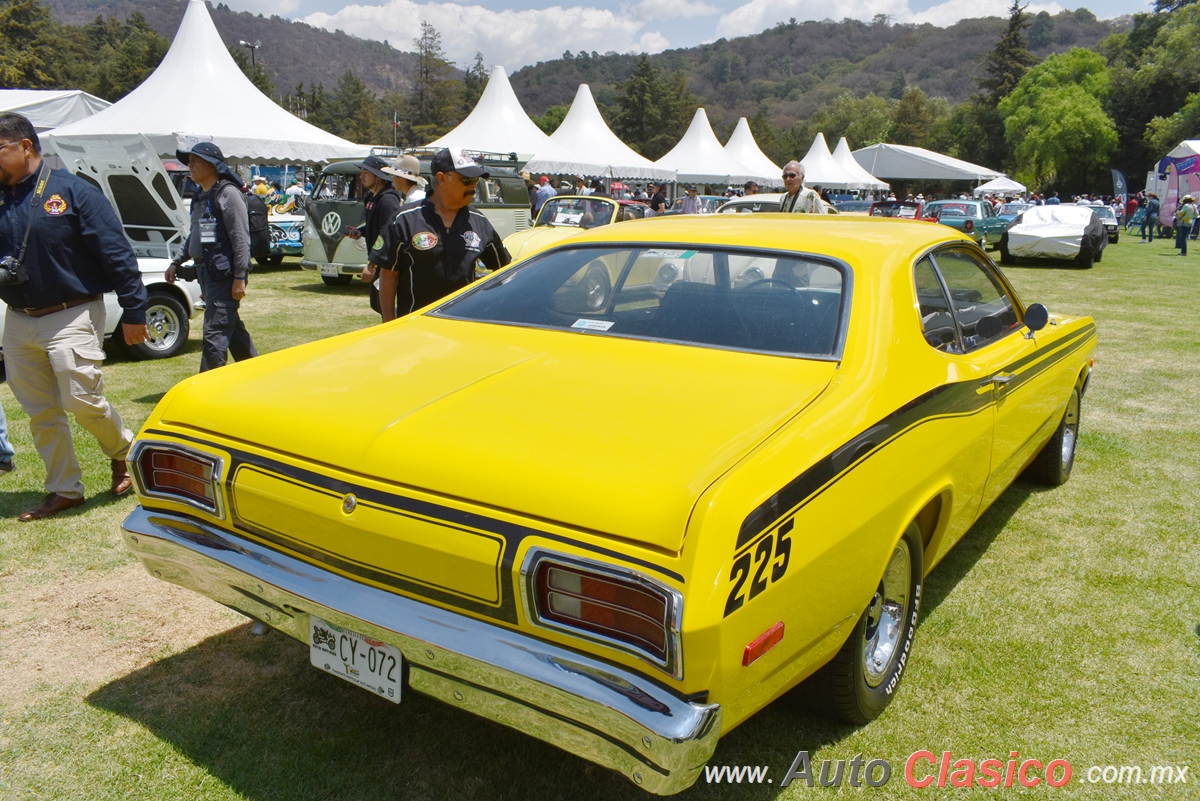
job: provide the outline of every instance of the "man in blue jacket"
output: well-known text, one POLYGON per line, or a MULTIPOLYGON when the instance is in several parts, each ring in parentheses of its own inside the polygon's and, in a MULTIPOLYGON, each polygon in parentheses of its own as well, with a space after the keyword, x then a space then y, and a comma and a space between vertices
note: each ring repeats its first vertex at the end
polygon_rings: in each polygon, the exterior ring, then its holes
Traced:
POLYGON ((124 311, 120 334, 128 345, 145 342, 147 296, 134 253, 112 205, 97 188, 63 170, 43 170, 39 137, 27 119, 16 113, 0 113, 0 261, 0 299, 7 303, 3 347, 9 385, 28 416, 35 445, 48 470, 45 483, 48 494, 39 506, 19 515, 22 522, 45 518, 84 503, 84 487, 67 416, 68 411, 96 438, 112 465, 112 493, 125 494, 133 485, 124 461, 134 436, 102 394, 102 341, 105 324, 104 292, 115 291, 124 311))

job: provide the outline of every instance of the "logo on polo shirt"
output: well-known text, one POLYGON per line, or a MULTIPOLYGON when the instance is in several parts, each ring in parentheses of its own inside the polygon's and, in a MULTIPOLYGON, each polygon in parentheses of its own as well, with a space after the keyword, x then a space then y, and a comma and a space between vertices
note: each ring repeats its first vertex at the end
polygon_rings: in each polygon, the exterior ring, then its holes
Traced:
POLYGON ((68 208, 68 204, 60 194, 55 194, 46 200, 43 207, 47 214, 57 216, 66 212, 68 208))
POLYGON ((412 238, 412 243, 414 247, 420 250, 426 250, 431 249, 437 245, 439 241, 437 235, 431 232, 421 232, 416 234, 412 238))

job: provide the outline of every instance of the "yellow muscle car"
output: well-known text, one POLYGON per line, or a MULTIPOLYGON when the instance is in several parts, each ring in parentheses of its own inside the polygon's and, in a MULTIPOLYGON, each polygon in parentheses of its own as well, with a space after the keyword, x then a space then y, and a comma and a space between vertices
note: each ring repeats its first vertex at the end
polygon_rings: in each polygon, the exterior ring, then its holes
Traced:
POLYGON ((523 259, 557 244, 579 232, 613 223, 642 219, 651 215, 649 205, 637 201, 616 199, 603 195, 563 195, 548 199, 538 213, 532 228, 511 234, 504 238, 504 243, 514 260, 523 259))
POLYGON ((910 661, 924 577, 1017 475, 1059 485, 1070 476, 1097 336, 1092 320, 1025 305, 979 247, 949 227, 910 221, 758 214, 639 220, 579 234, 400 321, 267 355, 185 380, 162 399, 138 437, 129 459, 141 504, 124 523, 126 543, 155 576, 188 587, 305 642, 313 665, 392 702, 421 692, 554 744, 614 770, 652 793, 671 794, 691 786, 722 736, 801 681, 812 681, 834 715, 861 724, 885 709, 910 661), (313 428, 309 409, 342 407, 365 396, 377 402, 313 428), (600 268, 616 277, 598 304, 581 277, 600 268))

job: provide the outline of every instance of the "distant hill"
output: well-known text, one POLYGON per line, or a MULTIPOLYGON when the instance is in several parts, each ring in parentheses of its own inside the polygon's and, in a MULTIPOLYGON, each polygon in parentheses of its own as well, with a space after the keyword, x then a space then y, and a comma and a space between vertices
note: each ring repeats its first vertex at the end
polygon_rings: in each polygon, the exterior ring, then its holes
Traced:
MULTIPOLYGON (((784 23, 758 34, 654 55, 650 60, 660 72, 684 71, 690 89, 704 105, 715 128, 728 136, 739 116, 752 116, 762 104, 775 125, 787 126, 807 118, 828 101, 847 89, 859 96, 871 93, 899 99, 907 86, 918 86, 929 96, 960 102, 970 96, 984 56, 994 47, 1008 22, 1005 18, 963 20, 952 26, 867 24, 860 21, 784 23)), ((582 53, 520 69, 509 77, 527 113, 538 116, 554 105, 570 105, 579 83, 588 83, 598 103, 612 105, 616 98, 614 84, 627 79, 637 62, 638 56, 582 53)), ((1027 34, 1032 52, 1040 59, 1075 47, 1094 48, 1101 39, 1130 24, 1129 18, 1102 22, 1086 9, 1036 16, 1027 34)))
MULTIPOLYGON (((388 91, 411 92, 417 57, 415 53, 400 51, 386 43, 361 39, 341 32, 332 32, 275 16, 268 17, 233 11, 222 3, 209 8, 214 22, 226 45, 236 47, 239 40, 263 43, 255 52, 255 60, 264 67, 272 79, 277 94, 290 94, 300 82, 306 86, 322 84, 329 90, 335 89, 339 77, 348 69, 355 73, 375 95, 388 91)), ((152 29, 172 40, 186 8, 186 0, 46 0, 57 20, 74 24, 89 23, 99 15, 124 19, 135 11, 142 13, 152 29)))
MULTIPOLYGON (((944 29, 931 25, 889 25, 883 19, 869 24, 853 20, 782 23, 758 34, 650 56, 659 72, 684 71, 690 89, 705 108, 715 129, 723 137, 731 133, 738 116, 752 116, 762 107, 775 125, 786 127, 805 119, 842 91, 899 98, 907 86, 918 86, 929 96, 960 102, 970 96, 984 56, 995 46, 1008 20, 999 18, 963 20, 944 29)), ((348 68, 377 96, 386 91, 412 92, 417 56, 389 45, 282 19, 232 11, 222 3, 211 8, 213 20, 226 44, 236 46, 239 40, 263 42, 254 55, 272 79, 277 95, 291 93, 298 84, 322 84, 331 91, 348 68)), ((640 56, 582 52, 517 70, 509 78, 527 113, 539 116, 555 105, 570 105, 580 83, 588 83, 600 107, 616 105, 616 86, 630 75, 640 56)), ((1130 18, 1101 22, 1086 8, 1053 15, 1038 13, 1027 33, 1031 51, 1040 59, 1075 47, 1094 48, 1102 38, 1130 26, 1130 18)), ((160 34, 172 39, 183 16, 186 0, 46 0, 58 20, 82 25, 101 15, 123 19, 138 10, 160 34)))

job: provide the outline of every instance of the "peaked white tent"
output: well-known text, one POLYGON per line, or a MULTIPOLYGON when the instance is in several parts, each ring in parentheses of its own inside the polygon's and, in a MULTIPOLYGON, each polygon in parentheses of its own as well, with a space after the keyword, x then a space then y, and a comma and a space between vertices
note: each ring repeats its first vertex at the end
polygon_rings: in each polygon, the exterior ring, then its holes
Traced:
POLYGON ((264 160, 317 163, 334 159, 366 156, 371 149, 330 134, 293 116, 257 89, 235 64, 214 26, 203 0, 190 0, 173 42, 158 68, 132 92, 112 106, 82 120, 54 129, 48 136, 110 136, 134 133, 144 134, 160 156, 174 156, 177 149, 189 149, 198 141, 213 140, 231 162, 264 160))
POLYGON ((574 151, 554 141, 533 123, 524 111, 511 86, 505 68, 494 65, 484 90, 474 109, 456 128, 428 145, 431 149, 446 147, 497 153, 515 153, 521 162, 529 161, 525 169, 555 174, 574 173, 601 174, 605 166, 579 158, 574 151))
POLYGON ((890 144, 876 144, 853 152, 854 159, 870 173, 879 178, 902 180, 969 180, 982 181, 1000 177, 1002 173, 977 165, 918 147, 890 144))
POLYGON ((655 163, 657 167, 674 171, 679 181, 723 184, 742 183, 751 179, 762 182, 771 181, 770 176, 762 175, 756 170, 747 167, 727 152, 713 133, 704 108, 698 108, 686 133, 673 149, 655 163))
POLYGON ((39 133, 88 117, 112 105, 103 99, 79 90, 54 90, 4 89, 0 92, 0 111, 15 112, 25 116, 39 133))
POLYGON ((749 169, 766 176, 774 176, 767 186, 782 186, 781 168, 772 161, 762 151, 755 140, 745 117, 740 117, 733 133, 724 148, 729 155, 749 169))
POLYGON ((976 187, 973 191, 974 196, 980 197, 986 194, 1004 194, 1019 193, 1027 191, 1027 186, 1003 176, 976 187))
POLYGON ((852 188, 876 190, 884 190, 889 189, 889 184, 879 180, 861 167, 855 159, 849 147, 847 139, 843 136, 839 141, 832 154, 835 162, 861 183, 852 184, 852 188))
MULTIPOLYGON (((550 136, 551 140, 573 152, 586 153, 589 161, 595 161, 607 166, 604 172, 593 174, 607 177, 640 180, 672 180, 676 177, 673 171, 656 167, 652 162, 631 149, 614 134, 605 122, 598 109, 587 84, 580 84, 575 98, 567 114, 555 133, 550 136)), ((540 152, 526 168, 544 172, 548 171, 539 166, 540 152)))
POLYGON ((850 188, 858 185, 858 178, 837 164, 829 150, 823 133, 818 132, 808 152, 800 161, 804 168, 806 186, 819 186, 823 188, 850 188))

